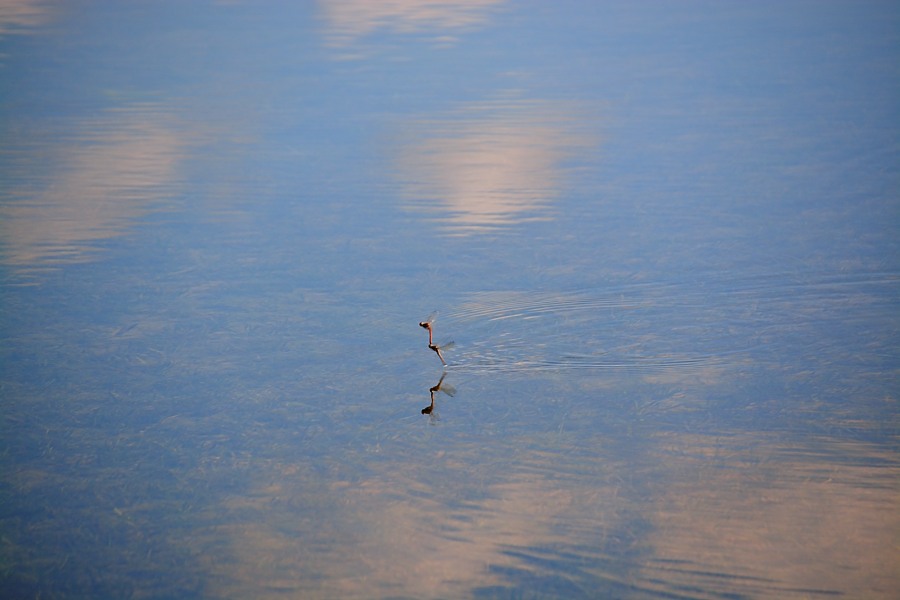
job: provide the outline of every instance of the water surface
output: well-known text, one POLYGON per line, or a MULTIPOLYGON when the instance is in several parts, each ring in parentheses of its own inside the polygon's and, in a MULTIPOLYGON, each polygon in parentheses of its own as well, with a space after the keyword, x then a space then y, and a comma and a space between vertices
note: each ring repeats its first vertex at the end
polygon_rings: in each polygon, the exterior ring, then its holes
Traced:
POLYGON ((485 2, 153 3, 8 2, 0 10, 0 179, 2 473, 0 590, 9 598, 166 597, 199 598, 894 598, 900 588, 900 454, 898 408, 900 309, 898 133, 900 12, 888 3, 557 3, 485 2), (436 309, 436 343, 452 342, 444 370, 418 323, 436 309))

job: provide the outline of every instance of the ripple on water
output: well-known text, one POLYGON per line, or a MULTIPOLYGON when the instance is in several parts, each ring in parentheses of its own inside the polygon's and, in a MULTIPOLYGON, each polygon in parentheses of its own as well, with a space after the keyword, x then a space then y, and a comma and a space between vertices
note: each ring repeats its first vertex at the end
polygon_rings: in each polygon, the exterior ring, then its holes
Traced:
MULTIPOLYGON (((850 323, 855 332, 862 321, 874 326, 888 318, 897 305, 891 298, 899 279, 892 274, 863 273, 838 276, 832 274, 806 275, 801 279, 783 274, 714 281, 628 285, 604 293, 493 291, 469 293, 456 307, 443 315, 437 330, 453 336, 458 346, 448 359, 452 369, 463 372, 540 372, 570 370, 624 370, 642 372, 687 371, 735 361, 781 362, 790 356, 793 361, 798 350, 819 361, 838 362, 860 352, 858 338, 840 339, 850 323)), ((888 352, 889 340, 874 330, 865 352, 888 352)))

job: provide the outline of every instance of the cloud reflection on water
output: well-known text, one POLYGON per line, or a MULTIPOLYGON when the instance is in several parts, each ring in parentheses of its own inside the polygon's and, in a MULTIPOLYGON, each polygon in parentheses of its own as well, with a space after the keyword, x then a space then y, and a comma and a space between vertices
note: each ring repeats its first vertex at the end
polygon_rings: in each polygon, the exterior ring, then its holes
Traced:
POLYGON ((851 449, 860 458, 837 468, 827 449, 839 454, 847 448, 832 439, 786 447, 765 434, 739 434, 726 438, 679 433, 657 433, 643 439, 624 437, 594 438, 562 462, 558 450, 535 448, 535 439, 520 440, 511 447, 481 447, 461 452, 419 448, 419 462, 367 460, 368 476, 321 481, 303 465, 284 465, 244 498, 232 497, 214 512, 223 524, 212 531, 218 545, 227 536, 233 563, 210 565, 210 584, 216 597, 304 598, 470 597, 484 591, 503 596, 526 590, 537 594, 544 585, 551 596, 592 597, 599 593, 637 597, 670 597, 688 589, 705 591, 699 596, 798 597, 842 595, 885 599, 898 584, 895 567, 900 559, 893 540, 899 525, 894 482, 900 473, 893 457, 861 444, 851 449))
MULTIPOLYGON (((581 523, 591 536, 618 507, 615 485, 586 488, 574 482, 563 484, 540 473, 515 473, 490 483, 499 475, 482 459, 432 449, 410 466, 391 463, 388 472, 379 472, 362 480, 331 481, 326 489, 298 478, 279 477, 279 483, 252 492, 246 503, 233 499, 224 508, 228 530, 218 529, 215 535, 231 534, 230 550, 236 562, 224 568, 217 565, 210 579, 217 597, 282 598, 286 597, 357 598, 413 597, 418 598, 469 597, 474 589, 500 588, 509 583, 504 573, 524 568, 531 569, 516 552, 547 544, 558 546, 578 540, 571 523, 581 523), (296 507, 312 502, 321 505, 314 514, 291 514, 296 507), (328 496, 310 501, 310 494, 324 493, 328 496), (435 482, 435 473, 443 473, 443 482, 435 482)), ((524 451, 519 458, 538 466, 553 457, 524 451)), ((303 468, 285 467, 285 473, 303 473, 303 468)))
POLYGON ((410 122, 414 130, 398 150, 396 171, 409 209, 430 213, 452 234, 470 234, 532 220, 549 218, 552 204, 562 192, 567 180, 565 161, 593 142, 589 136, 577 130, 576 120, 577 110, 570 104, 510 99, 467 105, 440 119, 410 122))
POLYGON ((11 187, 12 202, 0 209, 2 237, 5 247, 3 261, 23 269, 89 260, 94 242, 121 235, 133 220, 152 210, 152 203, 163 199, 179 179, 179 168, 184 158, 186 143, 169 114, 155 105, 136 105, 109 111, 100 117, 66 124, 64 133, 57 131, 50 135, 69 135, 68 141, 57 143, 51 158, 30 154, 29 145, 23 142, 24 168, 17 175, 23 183, 11 187), (30 185, 32 181, 41 182, 40 187, 30 185))
POLYGON ((33 28, 46 22, 51 17, 51 11, 47 3, 35 0, 4 0, 0 5, 0 35, 21 31, 24 28, 33 28))
POLYGON ((686 434, 659 437, 662 465, 669 476, 662 478, 663 489, 654 498, 651 511, 653 526, 646 540, 653 550, 639 577, 663 595, 687 588, 706 590, 705 598, 726 596, 796 598, 843 595, 848 597, 887 598, 900 587, 900 549, 896 543, 900 525, 900 513, 896 490, 900 469, 895 455, 867 444, 825 439, 788 445, 763 432, 725 438, 686 434))
POLYGON ((327 35, 333 45, 345 45, 380 29, 385 29, 399 33, 411 33, 425 31, 447 32, 480 25, 489 18, 491 9, 506 0, 384 0, 377 2, 366 0, 320 0, 321 9, 327 24, 327 35))

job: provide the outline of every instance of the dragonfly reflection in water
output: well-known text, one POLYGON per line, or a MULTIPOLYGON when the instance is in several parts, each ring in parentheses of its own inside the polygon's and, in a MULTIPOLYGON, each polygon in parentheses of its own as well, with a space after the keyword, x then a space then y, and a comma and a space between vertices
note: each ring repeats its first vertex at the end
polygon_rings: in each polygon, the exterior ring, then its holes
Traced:
POLYGON ((434 409, 435 399, 435 393, 441 391, 451 397, 452 397, 456 394, 456 390, 452 385, 443 383, 447 373, 443 372, 437 384, 433 386, 429 389, 431 402, 429 406, 422 409, 420 413, 431 415, 434 409))
POLYGON ((443 350, 448 349, 454 345, 454 342, 450 341, 439 345, 434 343, 433 338, 433 324, 436 316, 436 312, 432 312, 427 319, 419 323, 419 326, 425 328, 429 334, 428 347, 436 353, 444 366, 447 365, 443 355, 443 350))

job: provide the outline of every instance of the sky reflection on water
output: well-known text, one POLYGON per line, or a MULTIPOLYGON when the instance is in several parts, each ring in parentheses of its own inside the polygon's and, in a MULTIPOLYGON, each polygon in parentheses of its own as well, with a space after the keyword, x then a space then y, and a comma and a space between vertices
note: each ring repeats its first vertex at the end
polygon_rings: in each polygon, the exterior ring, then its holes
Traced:
POLYGON ((12 201, 3 208, 3 241, 10 249, 5 262, 24 268, 89 260, 93 242, 124 234, 140 217, 159 207, 178 188, 179 168, 185 157, 185 142, 172 118, 154 106, 143 105, 118 109, 86 122, 67 123, 64 131, 44 131, 43 136, 53 136, 54 142, 46 139, 34 145, 40 150, 48 144, 55 155, 46 159, 51 168, 39 181, 28 181, 7 189, 12 201))
POLYGON ((8 2, 0 6, 0 61, 6 81, 0 126, 0 199, 2 458, 0 497, 0 591, 7 597, 388 598, 746 598, 893 597, 900 588, 897 379, 900 374, 897 164, 897 8, 877 3, 625 4, 396 1, 392 2, 94 4, 76 10, 61 2, 8 2), (444 371, 417 323, 436 308, 436 341, 454 340, 444 371))
POLYGON ((375 3, 362 0, 322 0, 319 4, 322 15, 326 23, 325 33, 331 44, 338 46, 347 46, 376 31, 386 30, 393 34, 421 34, 435 36, 434 40, 446 43, 458 41, 452 34, 487 24, 495 9, 503 5, 505 0, 457 0, 450 2, 439 0, 396 0, 375 3))
POLYGON ((443 123, 421 124, 423 140, 408 140, 398 148, 400 180, 411 207, 438 214, 445 228, 455 234, 471 233, 536 219, 547 218, 546 214, 562 191, 565 177, 562 163, 566 157, 594 144, 577 131, 576 110, 571 106, 532 102, 517 102, 514 98, 464 108, 443 123))

